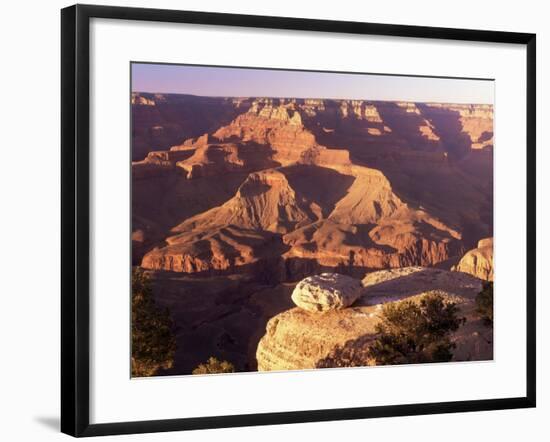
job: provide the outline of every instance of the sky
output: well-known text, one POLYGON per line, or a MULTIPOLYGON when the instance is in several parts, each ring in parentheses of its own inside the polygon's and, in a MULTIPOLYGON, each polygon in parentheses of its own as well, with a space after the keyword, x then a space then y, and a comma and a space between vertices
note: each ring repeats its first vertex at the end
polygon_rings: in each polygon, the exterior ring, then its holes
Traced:
POLYGON ((275 70, 263 69, 216 67, 167 64, 132 63, 132 91, 137 92, 170 93, 179 93, 203 96, 250 97, 321 98, 430 102, 463 103, 483 103, 494 104, 494 81, 480 80, 362 74, 346 74, 323 72, 275 70))

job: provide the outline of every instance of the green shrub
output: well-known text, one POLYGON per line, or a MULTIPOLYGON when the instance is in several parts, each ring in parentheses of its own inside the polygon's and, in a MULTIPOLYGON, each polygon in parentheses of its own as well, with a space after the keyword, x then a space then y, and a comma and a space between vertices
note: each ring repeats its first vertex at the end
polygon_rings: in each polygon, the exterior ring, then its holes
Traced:
POLYGON ((167 369, 172 367, 176 346, 175 338, 172 332, 172 322, 168 310, 162 310, 155 305, 149 278, 140 268, 133 268, 132 274, 132 376, 153 376, 161 369, 167 369))
POLYGON ((376 365, 405 364, 435 362, 445 362, 452 359, 452 350, 457 346, 450 341, 450 334, 458 329, 467 319, 458 317, 459 310, 455 303, 445 301, 441 295, 433 294, 422 298, 419 302, 407 301, 386 304, 383 308, 381 321, 376 327, 377 336, 369 349, 369 356, 376 365))
POLYGON ((487 326, 493 326, 493 282, 485 282, 483 285, 482 291, 477 295, 475 300, 476 304, 476 312, 482 319, 487 326))
POLYGON ((201 364, 196 368, 192 372, 193 375, 207 374, 226 373, 234 373, 235 369, 233 364, 227 361, 221 361, 214 357, 210 357, 206 363, 201 364))

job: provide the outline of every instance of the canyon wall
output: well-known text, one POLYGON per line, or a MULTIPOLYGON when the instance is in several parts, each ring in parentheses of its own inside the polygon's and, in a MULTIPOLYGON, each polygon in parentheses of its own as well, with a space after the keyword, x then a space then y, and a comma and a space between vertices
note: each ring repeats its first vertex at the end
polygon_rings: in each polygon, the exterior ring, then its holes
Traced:
MULTIPOLYGON (((469 141, 468 151, 492 151, 492 106, 373 102, 358 100, 241 99, 134 94, 133 105, 139 109, 166 106, 185 120, 188 106, 197 105, 199 114, 217 103, 219 110, 210 118, 211 130, 201 133, 205 126, 191 124, 194 129, 167 150, 150 151, 143 160, 133 162, 133 181, 173 178, 181 189, 199 181, 208 195, 208 183, 241 174, 240 183, 222 204, 214 205, 187 218, 173 217, 149 244, 154 246, 145 254, 140 265, 149 269, 188 272, 256 272, 255 264, 261 261, 274 265, 274 279, 295 280, 310 272, 338 267, 352 273, 373 269, 411 265, 432 266, 460 256, 483 235, 492 234, 491 216, 484 216, 492 203, 492 191, 479 192, 479 181, 459 169, 467 155, 456 144, 469 141)), ((136 199, 156 198, 150 195, 137 195, 136 199)))

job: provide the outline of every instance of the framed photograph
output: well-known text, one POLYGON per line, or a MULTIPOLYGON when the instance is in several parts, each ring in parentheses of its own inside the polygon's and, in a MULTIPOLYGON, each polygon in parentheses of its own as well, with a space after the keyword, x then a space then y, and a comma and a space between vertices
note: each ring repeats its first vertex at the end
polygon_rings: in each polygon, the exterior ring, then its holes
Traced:
POLYGON ((535 34, 165 10, 76 5, 62 10, 62 431, 73 437, 535 407, 535 34))

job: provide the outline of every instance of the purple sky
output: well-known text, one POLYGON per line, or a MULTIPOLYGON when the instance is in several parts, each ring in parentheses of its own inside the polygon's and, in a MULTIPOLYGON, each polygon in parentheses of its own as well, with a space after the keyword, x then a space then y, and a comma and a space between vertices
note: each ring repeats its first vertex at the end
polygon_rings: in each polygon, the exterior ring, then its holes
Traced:
POLYGON ((324 98, 413 101, 426 102, 477 103, 494 103, 494 81, 464 80, 397 76, 342 74, 296 71, 266 70, 239 68, 225 68, 177 65, 132 63, 132 90, 138 92, 181 93, 205 96, 214 96, 324 98))

